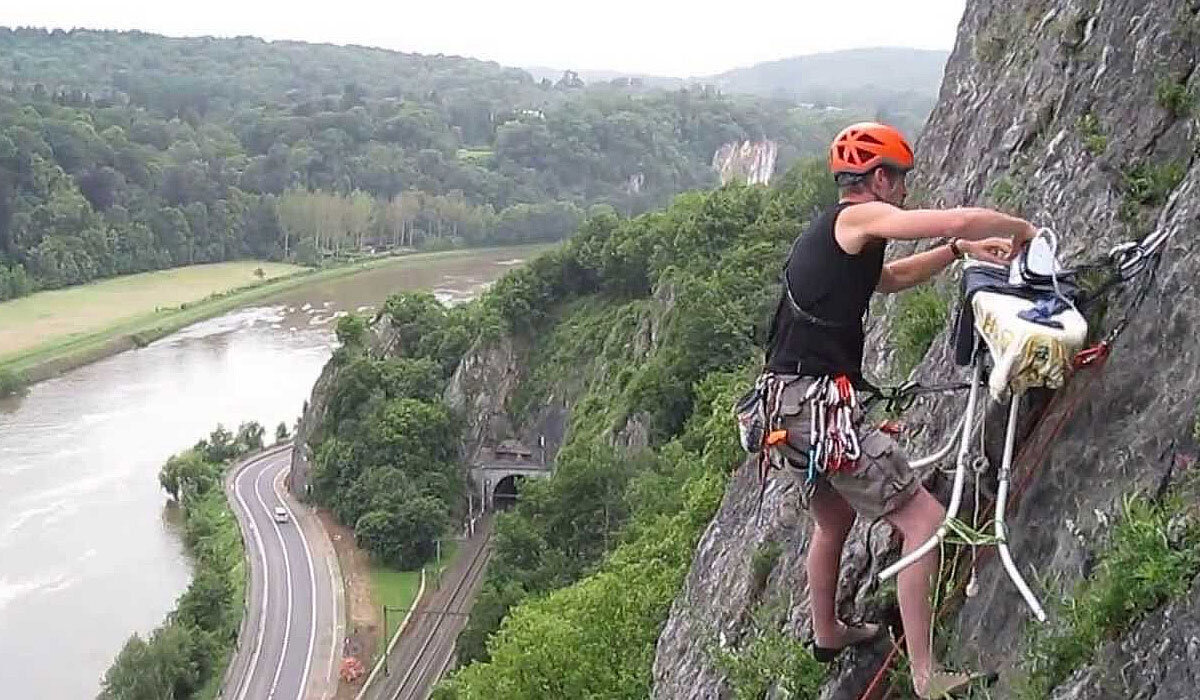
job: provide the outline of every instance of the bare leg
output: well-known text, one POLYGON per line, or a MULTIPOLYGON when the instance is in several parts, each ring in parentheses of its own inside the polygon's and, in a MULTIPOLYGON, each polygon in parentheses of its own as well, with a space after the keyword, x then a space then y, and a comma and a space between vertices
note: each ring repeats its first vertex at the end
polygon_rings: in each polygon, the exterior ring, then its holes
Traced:
MULTIPOLYGON (((930 593, 937 572, 939 552, 936 548, 897 575, 897 593, 914 683, 919 692, 925 688, 933 669, 931 628, 932 616, 930 593)), ((889 522, 899 530, 903 537, 903 552, 907 554, 918 547, 936 531, 945 517, 945 508, 923 487, 919 487, 914 496, 899 508, 886 516, 889 522)))
POLYGON ((856 513, 842 496, 825 483, 821 483, 813 494, 811 506, 815 521, 807 557, 807 570, 815 641, 821 647, 837 648, 846 645, 846 627, 837 619, 836 610, 837 582, 843 545, 856 517, 856 513))

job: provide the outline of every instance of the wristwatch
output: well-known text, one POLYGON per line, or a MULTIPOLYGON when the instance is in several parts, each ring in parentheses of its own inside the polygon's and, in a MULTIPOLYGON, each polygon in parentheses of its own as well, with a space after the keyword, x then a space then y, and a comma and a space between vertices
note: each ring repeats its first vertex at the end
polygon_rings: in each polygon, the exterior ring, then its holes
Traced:
POLYGON ((960 238, 952 238, 948 240, 948 245, 955 258, 960 259, 965 259, 966 256, 959 246, 960 238))

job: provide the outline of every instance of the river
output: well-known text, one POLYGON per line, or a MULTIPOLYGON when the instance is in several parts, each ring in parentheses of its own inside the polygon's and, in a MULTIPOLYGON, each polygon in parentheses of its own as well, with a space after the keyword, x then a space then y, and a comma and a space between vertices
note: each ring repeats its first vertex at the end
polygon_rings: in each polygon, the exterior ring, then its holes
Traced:
POLYGON ((417 270, 409 265, 388 266, 286 292, 276 299, 187 327, 142 349, 125 352, 32 386, 24 396, 0 399, 0 698, 94 698, 104 672, 131 633, 145 634, 160 624, 190 580, 190 565, 175 525, 176 515, 156 479, 165 458, 193 444, 219 423, 234 429, 241 420, 258 420, 272 438, 280 421, 292 427, 334 345, 333 328, 337 313, 375 308, 392 291, 424 288, 451 302, 467 299, 534 251, 522 248, 481 251, 467 256, 432 260, 417 270))

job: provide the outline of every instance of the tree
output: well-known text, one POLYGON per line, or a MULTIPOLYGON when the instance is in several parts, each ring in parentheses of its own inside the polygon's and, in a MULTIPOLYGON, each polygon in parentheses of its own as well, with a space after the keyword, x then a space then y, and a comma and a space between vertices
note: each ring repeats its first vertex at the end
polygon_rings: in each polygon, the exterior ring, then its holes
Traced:
POLYGON ((275 434, 276 442, 281 443, 285 441, 289 438, 289 430, 287 424, 281 421, 276 428, 275 434))
POLYGON ((343 227, 348 237, 354 240, 356 247, 361 251, 364 247, 364 238, 369 230, 373 205, 373 200, 371 196, 359 190, 355 190, 343 201, 343 227))
POLYGON ((401 569, 413 569, 428 561, 435 553, 437 539, 444 530, 448 522, 444 506, 439 500, 431 496, 413 496, 401 499, 388 510, 374 510, 362 516, 355 524, 356 537, 360 545, 368 549, 382 562, 401 569))
POLYGON ((219 469, 215 468, 212 462, 208 461, 204 452, 197 449, 192 449, 170 457, 161 469, 159 475, 160 485, 178 502, 185 503, 191 498, 203 494, 216 485, 220 477, 219 469))
POLYGON ((207 439, 200 440, 195 447, 195 451, 201 454, 205 460, 215 463, 222 463, 238 455, 238 446, 234 434, 219 424, 212 432, 207 439))
POLYGON ((163 698, 189 697, 198 687, 201 671, 198 659, 196 633, 192 627, 180 624, 170 624, 155 631, 147 642, 135 634, 129 639, 104 677, 100 698, 107 700, 157 700, 163 698))
POLYGON ((367 333, 367 326, 366 321, 361 315, 350 313, 339 318, 336 325, 335 335, 344 348, 354 351, 360 350, 364 347, 367 333))
POLYGON ((238 429, 235 444, 236 454, 231 456, 238 456, 263 449, 264 444, 264 438, 265 430, 263 426, 255 421, 249 421, 241 424, 238 429))

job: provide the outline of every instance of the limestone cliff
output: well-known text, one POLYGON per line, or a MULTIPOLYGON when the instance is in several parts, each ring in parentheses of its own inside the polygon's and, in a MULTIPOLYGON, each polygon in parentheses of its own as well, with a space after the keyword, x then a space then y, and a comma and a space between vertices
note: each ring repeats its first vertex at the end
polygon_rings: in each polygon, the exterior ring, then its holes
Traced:
MULTIPOLYGON (((1125 494, 1157 491, 1179 474, 1177 453, 1195 451, 1191 430, 1200 393, 1200 359, 1195 341, 1200 299, 1195 286, 1200 260, 1194 246, 1200 209, 1195 70, 1200 54, 1200 4, 1175 0, 968 0, 935 110, 921 138, 913 188, 918 203, 940 206, 988 204, 1013 211, 1058 232, 1068 258, 1078 261, 1098 259, 1111 245, 1164 228, 1174 233, 1140 308, 1129 293, 1115 298, 1098 330, 1102 333, 1124 314, 1132 315, 1101 378, 1075 390, 1081 402, 1066 428, 1041 458, 1022 500, 1009 508, 1012 542, 1025 570, 1057 591, 1084 577, 1125 494)), ((757 484, 745 473, 730 482, 724 503, 698 546, 690 575, 658 642, 654 672, 656 698, 714 698, 730 696, 726 680, 711 658, 711 645, 731 645, 748 633, 752 610, 762 597, 787 601, 785 632, 804 639, 809 633, 803 562, 809 519, 795 508, 791 483, 777 478, 769 489, 759 526, 752 517, 757 484), (755 590, 751 564, 760 542, 783 545, 761 592, 755 590)), ((1099 652, 1097 660, 1057 690, 1058 698, 1193 698, 1200 667, 1195 641, 1200 633, 1200 584, 1188 594, 1153 613, 1099 652)), ((1003 679, 991 697, 1008 697, 1030 620, 1022 602, 994 561, 982 567, 980 592, 964 604, 944 633, 954 641, 949 660, 1000 671, 1003 679)), ((888 597, 867 595, 866 523, 857 524, 844 558, 840 600, 845 614, 878 613, 888 597)), ((909 453, 929 453, 963 409, 961 397, 926 401, 907 416, 909 453)), ((874 649, 843 658, 824 688, 822 698, 858 698, 886 649, 874 649)), ((888 375, 888 301, 878 306, 870 333, 868 374, 888 375)), ((943 337, 936 340, 916 375, 931 380, 961 377, 943 337)), ((875 534, 876 553, 886 559, 894 552, 886 534, 875 534)), ((935 472, 927 481, 934 491, 944 490, 944 480, 935 472)))

